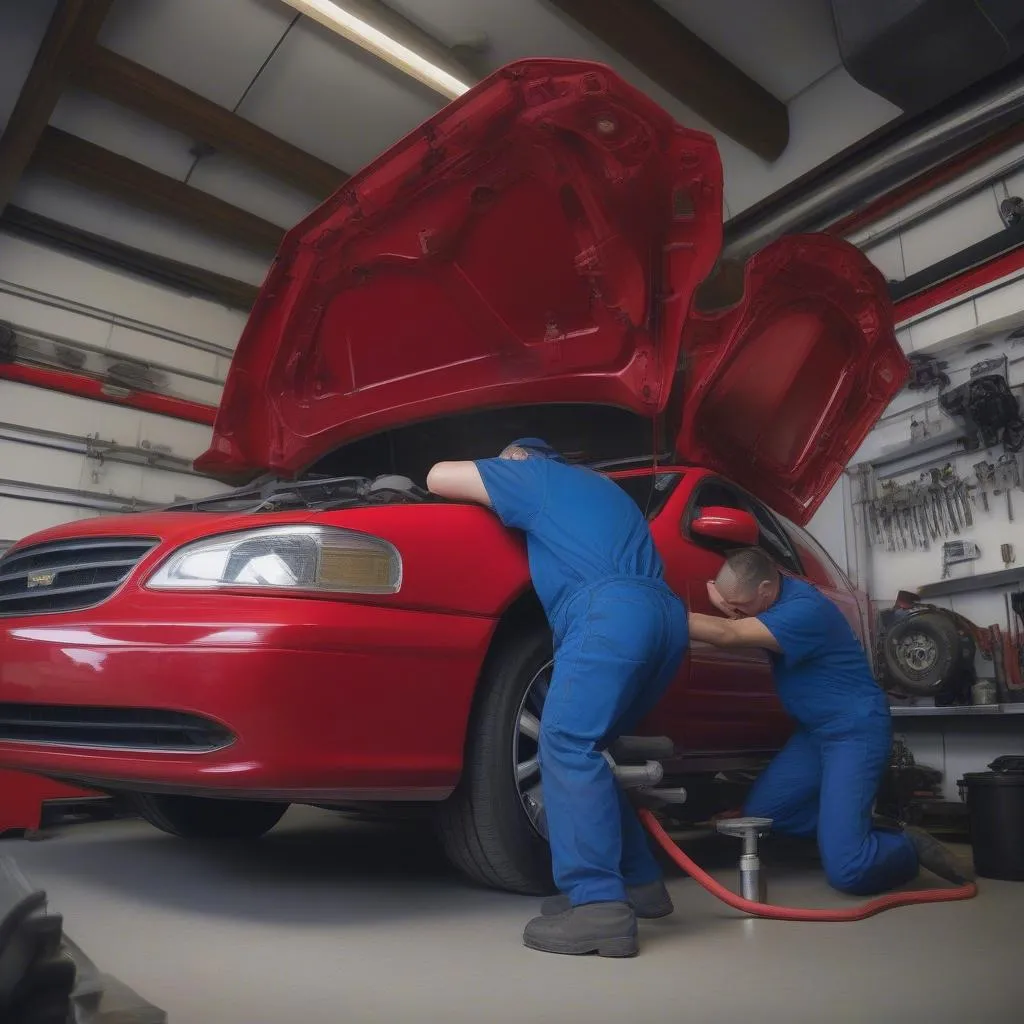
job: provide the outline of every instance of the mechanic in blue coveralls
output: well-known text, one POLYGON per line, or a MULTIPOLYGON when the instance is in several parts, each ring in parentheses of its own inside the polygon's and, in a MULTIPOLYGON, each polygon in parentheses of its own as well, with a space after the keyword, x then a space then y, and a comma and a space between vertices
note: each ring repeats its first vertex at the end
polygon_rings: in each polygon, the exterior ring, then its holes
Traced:
POLYGON ((732 552, 715 581, 707 583, 710 600, 727 618, 690 613, 690 639, 722 647, 759 647, 768 650, 780 699, 797 726, 794 734, 752 787, 743 814, 772 818, 774 832, 802 837, 816 837, 828 880, 834 888, 856 895, 875 894, 909 882, 922 866, 950 882, 963 883, 967 874, 943 845, 921 830, 908 828, 901 832, 875 828, 872 816, 874 801, 890 758, 892 737, 891 718, 886 697, 873 678, 863 647, 840 609, 809 583, 781 575, 768 555, 757 547, 732 552))
POLYGON ((637 917, 660 917, 672 912, 672 903, 643 829, 602 754, 603 747, 633 727, 653 708, 676 674, 687 644, 686 608, 663 581, 663 567, 641 509, 616 483, 586 467, 570 465, 542 439, 524 438, 510 444, 498 458, 437 464, 426 480, 431 492, 450 499, 476 502, 493 509, 503 524, 525 532, 531 578, 555 636, 554 669, 540 724, 539 759, 555 883, 562 894, 544 902, 541 916, 528 923, 523 940, 531 948, 557 953, 629 956, 638 952, 637 917))

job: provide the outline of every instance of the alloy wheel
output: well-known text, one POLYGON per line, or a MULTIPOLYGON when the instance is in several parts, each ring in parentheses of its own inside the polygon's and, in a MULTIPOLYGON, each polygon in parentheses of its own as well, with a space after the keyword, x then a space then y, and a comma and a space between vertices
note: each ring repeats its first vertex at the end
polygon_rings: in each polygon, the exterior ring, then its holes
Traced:
POLYGON ((512 765, 513 777, 522 808, 533 829, 543 838, 547 838, 546 823, 538 757, 540 722, 551 678, 553 660, 548 660, 534 675, 526 689, 517 711, 512 746, 512 765))

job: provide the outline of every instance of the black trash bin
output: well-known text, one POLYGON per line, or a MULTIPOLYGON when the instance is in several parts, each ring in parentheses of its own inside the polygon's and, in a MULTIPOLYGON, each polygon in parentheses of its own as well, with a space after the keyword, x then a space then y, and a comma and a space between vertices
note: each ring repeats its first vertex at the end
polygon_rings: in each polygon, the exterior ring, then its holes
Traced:
POLYGON ((970 816, 971 838, 975 870, 979 876, 999 880, 1024 881, 1024 756, 1009 755, 998 758, 989 765, 989 771, 965 774, 960 784, 965 794, 970 816))

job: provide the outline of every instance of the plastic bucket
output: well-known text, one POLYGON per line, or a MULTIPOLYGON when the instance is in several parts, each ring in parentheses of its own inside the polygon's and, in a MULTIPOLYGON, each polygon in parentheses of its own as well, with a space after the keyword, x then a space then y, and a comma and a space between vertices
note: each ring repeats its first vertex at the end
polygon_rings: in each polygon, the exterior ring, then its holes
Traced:
POLYGON ((1024 772, 989 771, 965 774, 961 783, 965 789, 970 818, 971 838, 975 870, 979 876, 999 880, 1024 881, 1024 772))

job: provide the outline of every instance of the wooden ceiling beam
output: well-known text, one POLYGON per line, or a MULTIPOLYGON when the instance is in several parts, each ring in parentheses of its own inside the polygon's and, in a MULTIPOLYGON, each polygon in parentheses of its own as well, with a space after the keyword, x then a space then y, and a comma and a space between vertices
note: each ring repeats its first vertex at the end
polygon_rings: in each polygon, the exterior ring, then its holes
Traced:
POLYGON ((48 127, 40 139, 32 160, 32 167, 58 176, 139 207, 153 211, 258 252, 273 254, 283 238, 284 229, 251 213, 125 157, 53 127, 48 127))
POLYGON ((103 47, 93 46, 73 74, 73 84, 218 150, 230 152, 272 176, 320 200, 332 194, 347 178, 343 171, 260 128, 236 114, 145 67, 103 47))
POLYGON ((211 271, 147 252, 9 204, 0 217, 0 231, 40 245, 86 259, 121 272, 132 274, 183 293, 213 300, 231 308, 248 311, 254 303, 259 290, 257 286, 221 275, 211 271))
POLYGON ((24 170, 30 161, 36 146, 77 63, 93 44, 113 0, 59 0, 44 37, 0 141, 0 213, 7 204, 24 170))
POLYGON ((549 0, 556 7, 628 60, 629 62, 713 126, 769 162, 778 158, 788 145, 789 127, 787 106, 726 59, 652 0, 549 0))

